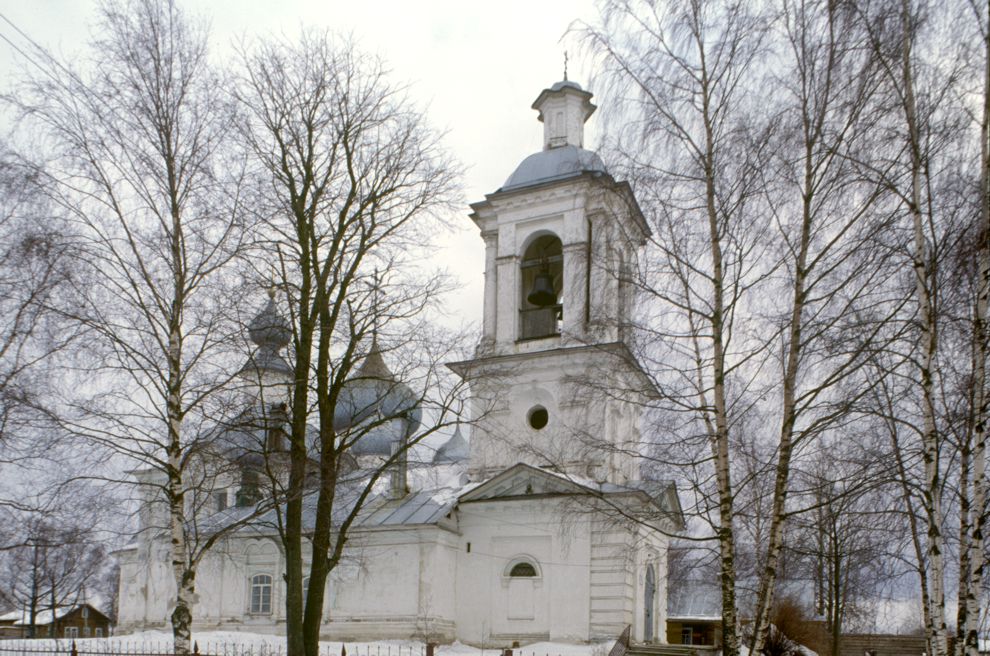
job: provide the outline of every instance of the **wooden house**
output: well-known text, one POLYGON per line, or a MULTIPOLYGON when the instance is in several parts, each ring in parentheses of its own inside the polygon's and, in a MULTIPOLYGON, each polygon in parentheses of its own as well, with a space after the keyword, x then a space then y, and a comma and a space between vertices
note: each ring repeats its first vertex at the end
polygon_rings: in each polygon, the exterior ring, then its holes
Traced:
MULTIPOLYGON (((104 613, 88 603, 56 607, 54 614, 50 608, 40 609, 35 613, 33 636, 37 638, 48 638, 52 637, 73 639, 78 638, 105 637, 111 635, 112 621, 104 613)), ((32 623, 29 610, 19 610, 0 615, 0 638, 10 639, 32 637, 32 623)))

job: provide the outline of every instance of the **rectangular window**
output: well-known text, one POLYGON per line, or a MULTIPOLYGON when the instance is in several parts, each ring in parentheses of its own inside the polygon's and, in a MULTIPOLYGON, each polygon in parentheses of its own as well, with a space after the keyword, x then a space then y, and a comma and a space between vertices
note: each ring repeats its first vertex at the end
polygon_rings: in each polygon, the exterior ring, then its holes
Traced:
POLYGON ((96 638, 100 638, 103 637, 103 632, 102 628, 98 627, 94 629, 94 634, 96 638))
POLYGON ((693 644, 693 632, 691 627, 683 627, 681 633, 681 644, 688 645, 693 644))
POLYGON ((226 489, 219 491, 215 492, 214 495, 217 511, 224 511, 227 507, 227 493, 226 489))
POLYGON ((90 627, 87 626, 83 628, 83 637, 90 637, 90 627))
POLYGON ((66 639, 73 639, 78 638, 79 634, 78 627, 65 627, 64 634, 66 639))
POLYGON ((272 576, 261 574, 252 577, 251 582, 250 612, 254 614, 271 614, 272 583, 272 576))

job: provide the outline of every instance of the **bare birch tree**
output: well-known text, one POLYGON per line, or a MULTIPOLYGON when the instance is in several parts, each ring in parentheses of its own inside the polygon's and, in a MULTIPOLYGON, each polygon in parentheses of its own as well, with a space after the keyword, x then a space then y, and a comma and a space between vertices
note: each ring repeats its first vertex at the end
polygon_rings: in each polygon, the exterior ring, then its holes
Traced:
POLYGON ((788 507, 789 479, 793 462, 801 447, 852 416, 854 407, 869 389, 870 381, 860 373, 873 351, 891 339, 888 327, 900 309, 899 298, 883 284, 896 272, 892 254, 899 244, 888 236, 896 222, 892 203, 886 202, 883 183, 863 177, 854 162, 869 161, 876 142, 874 127, 881 113, 876 90, 881 78, 879 66, 869 50, 867 33, 861 16, 851 8, 829 2, 791 2, 784 0, 777 25, 785 46, 782 59, 794 63, 776 76, 776 87, 783 91, 777 156, 765 188, 782 247, 781 262, 791 297, 783 320, 780 380, 781 399, 770 526, 754 620, 752 652, 761 652, 770 625, 779 556, 784 545, 784 528, 788 515, 800 509, 788 507))
POLYGON ((43 190, 37 186, 39 177, 23 166, 5 144, 0 149, 0 306, 0 465, 0 476, 6 483, 0 495, 0 519, 8 528, 0 542, 0 550, 22 546, 27 536, 18 528, 27 525, 29 515, 45 508, 37 493, 42 486, 36 483, 29 491, 17 483, 20 479, 38 481, 37 472, 52 468, 46 456, 56 433, 37 408, 44 403, 46 378, 59 367, 55 360, 79 334, 78 328, 58 319, 50 307, 71 285, 73 274, 69 265, 73 241, 67 225, 45 202, 43 190))
MULTIPOLYGON (((739 653, 736 577, 735 499, 730 452, 730 430, 744 412, 740 398, 730 390, 752 353, 733 330, 736 315, 751 284, 767 226, 751 214, 750 203, 758 192, 753 183, 759 157, 747 145, 746 111, 756 63, 768 27, 764 17, 752 12, 746 3, 670 3, 663 6, 633 2, 604 2, 602 26, 583 30, 588 44, 601 57, 609 80, 617 90, 616 96, 627 100, 633 120, 628 131, 618 137, 617 148, 627 160, 630 177, 642 206, 647 204, 658 225, 650 274, 643 288, 646 303, 660 302, 672 307, 682 323, 653 335, 670 344, 684 373, 679 394, 666 384, 660 389, 691 417, 685 424, 694 425, 707 443, 716 483, 716 506, 713 522, 719 548, 724 653, 735 656, 739 653), (672 284, 655 284, 658 277, 667 277, 672 284)), ((663 358, 652 357, 644 362, 663 362, 663 358)))
POLYGON ((72 339, 73 331, 66 329, 61 337, 54 316, 49 310, 54 296, 66 287, 71 277, 67 264, 71 240, 64 222, 47 211, 37 184, 39 178, 19 163, 5 145, 0 152, 0 241, 3 245, 0 255, 0 300, 3 322, 0 326, 0 448, 9 447, 19 431, 25 428, 25 414, 37 401, 39 376, 49 359, 72 339))
POLYGON ((988 323, 990 304, 990 5, 972 0, 968 3, 979 36, 975 50, 974 80, 979 80, 976 109, 971 115, 971 123, 978 129, 979 147, 974 228, 970 231, 975 245, 972 262, 973 277, 971 333, 972 349, 972 371, 969 385, 971 396, 969 429, 964 437, 963 460, 973 463, 970 468, 961 463, 961 475, 964 479, 960 495, 960 540, 959 587, 957 601, 957 628, 956 653, 960 656, 976 656, 979 652, 979 626, 981 614, 987 610, 980 602, 984 598, 985 556, 985 533, 987 509, 986 441, 990 406, 987 387, 988 323))
MULTIPOLYGON (((905 0, 862 7, 870 29, 870 45, 884 73, 884 87, 892 110, 886 126, 890 131, 892 147, 877 150, 890 166, 884 170, 864 169, 881 181, 903 209, 910 237, 908 250, 913 277, 910 297, 913 312, 908 321, 909 341, 904 350, 915 392, 895 411, 918 420, 900 424, 917 434, 923 468, 919 501, 922 522, 916 527, 925 531, 924 554, 919 554, 922 594, 929 653, 942 656, 948 652, 946 604, 947 549, 945 493, 951 445, 939 400, 940 390, 956 385, 939 372, 946 370, 944 330, 949 306, 942 297, 948 281, 943 269, 956 248, 959 223, 951 176, 956 175, 959 167, 947 164, 966 147, 958 140, 962 133, 958 107, 952 105, 961 73, 958 57, 950 52, 932 58, 930 44, 940 43, 944 30, 958 10, 958 5, 939 6, 905 0)), ((962 546, 964 560, 974 555, 970 547, 962 546)), ((967 470, 970 454, 963 453, 967 470)), ((963 534, 970 535, 970 528, 962 527, 963 534)), ((903 449, 903 439, 894 446, 903 449)))
POLYGON ((168 507, 163 530, 168 537, 176 597, 171 617, 176 653, 189 653, 197 565, 217 536, 198 532, 193 492, 200 484, 198 477, 215 396, 230 376, 225 370, 227 333, 216 299, 223 282, 221 275, 237 251, 241 232, 235 201, 223 182, 226 169, 237 170, 236 161, 221 161, 230 120, 222 80, 207 62, 207 31, 185 17, 172 1, 130 0, 102 5, 99 29, 86 70, 52 58, 41 47, 31 52, 31 62, 40 69, 15 99, 25 124, 38 131, 50 148, 45 168, 38 168, 50 201, 67 214, 80 239, 72 265, 81 273, 71 302, 60 307, 64 315, 87 329, 86 351, 79 356, 83 372, 72 378, 64 407, 51 406, 65 428, 118 456, 117 467, 144 468, 153 473, 140 481, 168 507))
POLYGON ((650 334, 684 357, 671 370, 670 350, 651 358, 664 399, 696 417, 709 441, 719 511, 714 525, 722 553, 723 621, 728 654, 738 649, 735 625, 740 599, 735 586, 739 540, 732 527, 738 521, 740 493, 773 475, 766 496, 745 494, 759 504, 760 547, 755 554, 759 580, 750 650, 761 652, 768 635, 787 518, 802 509, 789 503, 791 469, 802 448, 851 415, 871 383, 861 372, 877 343, 891 338, 884 328, 897 311, 897 298, 881 284, 891 275, 893 241, 886 239, 895 217, 881 183, 863 177, 855 166, 873 147, 879 73, 859 14, 828 2, 781 2, 774 22, 743 2, 669 3, 665 7, 622 2, 606 4, 603 27, 585 32, 606 65, 633 127, 616 135, 616 153, 626 161, 639 198, 656 219, 658 236, 646 258, 652 271, 638 283, 669 323, 650 334), (778 426, 775 439, 750 429, 750 439, 731 435, 767 421, 778 426), (758 459, 742 469, 740 447, 758 459), (766 58, 766 66, 756 65, 757 54, 766 58))

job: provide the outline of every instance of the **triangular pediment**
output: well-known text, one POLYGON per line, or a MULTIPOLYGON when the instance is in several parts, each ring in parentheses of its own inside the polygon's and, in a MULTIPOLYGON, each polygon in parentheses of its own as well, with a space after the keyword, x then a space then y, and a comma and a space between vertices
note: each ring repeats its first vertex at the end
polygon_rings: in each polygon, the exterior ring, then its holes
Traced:
POLYGON ((594 491, 554 473, 542 470, 523 463, 519 463, 509 468, 461 496, 458 501, 464 502, 537 495, 586 494, 594 491))

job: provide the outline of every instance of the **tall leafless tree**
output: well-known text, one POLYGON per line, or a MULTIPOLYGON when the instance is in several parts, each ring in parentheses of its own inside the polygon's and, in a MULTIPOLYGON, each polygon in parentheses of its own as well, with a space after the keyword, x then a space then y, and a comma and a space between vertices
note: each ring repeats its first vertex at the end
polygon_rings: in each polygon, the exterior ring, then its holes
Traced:
MULTIPOLYGON (((591 48, 599 54, 614 86, 631 90, 617 95, 628 100, 633 118, 617 146, 629 163, 630 177, 642 205, 647 204, 657 224, 654 254, 646 256, 648 272, 670 281, 670 285, 641 284, 649 302, 663 302, 673 309, 679 323, 655 335, 670 345, 678 361, 673 368, 683 370, 682 391, 665 393, 692 417, 684 424, 694 425, 707 442, 714 471, 717 510, 713 524, 719 544, 724 651, 731 656, 739 654, 736 584, 735 494, 730 454, 730 430, 742 412, 732 384, 750 354, 746 345, 735 346, 734 320, 748 286, 768 226, 751 215, 757 157, 746 145, 745 113, 746 97, 768 27, 766 19, 744 3, 730 4, 723 13, 716 3, 672 3, 666 6, 634 2, 604 2, 602 26, 584 30, 591 48)), ((667 358, 653 358, 644 361, 660 362, 667 358)))
POLYGON ((254 43, 243 51, 238 98, 245 115, 242 136, 249 149, 258 179, 259 239, 270 267, 259 269, 259 276, 273 278, 291 318, 294 377, 290 387, 288 473, 275 477, 281 491, 277 525, 286 558, 286 606, 288 653, 317 655, 327 576, 339 562, 361 508, 372 495, 376 481, 393 467, 401 467, 409 448, 439 427, 451 424, 457 389, 442 372, 441 363, 453 345, 433 346, 421 314, 443 287, 443 280, 415 261, 417 252, 424 257, 440 212, 448 209, 457 180, 452 163, 441 147, 439 136, 389 79, 383 63, 355 49, 353 42, 305 32, 297 43, 279 41, 254 43), (405 430, 418 424, 412 413, 425 413, 422 428, 403 435, 392 455, 368 471, 353 473, 348 452, 367 432, 399 423, 405 430), (345 382, 356 375, 356 385, 371 390, 382 405, 367 409, 345 382), (389 377, 381 359, 400 352, 402 365, 389 377), (304 505, 313 505, 315 526, 304 525, 304 505), (366 364, 358 371, 354 364, 363 357, 366 364), (304 563, 307 540, 311 561, 304 563), (303 578, 310 581, 304 598, 303 578))
POLYGON ((188 653, 197 564, 217 537, 197 531, 193 492, 199 486, 210 416, 216 395, 228 381, 229 327, 221 320, 223 275, 238 251, 242 232, 235 191, 224 177, 239 166, 224 157, 231 121, 223 78, 212 69, 207 58, 208 32, 167 0, 124 0, 103 4, 91 62, 85 68, 55 59, 39 47, 30 53, 30 62, 39 68, 14 98, 25 124, 40 133, 47 161, 36 169, 51 202, 68 216, 78 236, 72 265, 80 274, 71 301, 61 306, 62 314, 87 330, 86 351, 80 358, 82 370, 62 407, 50 406, 64 428, 117 455, 117 467, 143 468, 153 474, 140 478, 168 507, 162 529, 169 537, 171 566, 177 591, 172 619, 176 653, 188 653))
POLYGON ((781 265, 787 276, 790 296, 782 329, 780 432, 775 444, 776 464, 767 547, 762 565, 751 649, 760 653, 770 624, 778 557, 784 545, 784 524, 794 509, 788 507, 789 481, 792 465, 801 447, 852 416, 854 406, 870 390, 869 380, 861 374, 872 352, 891 340, 888 328, 899 309, 899 299, 884 283, 896 270, 892 254, 899 244, 889 237, 896 218, 892 203, 886 201, 884 184, 861 175, 857 163, 869 160, 876 141, 874 127, 881 112, 876 90, 882 75, 868 47, 868 33, 860 15, 849 7, 828 2, 782 2, 777 26, 784 44, 783 59, 792 63, 775 76, 775 87, 783 92, 776 154, 765 187, 782 248, 781 265))
POLYGON ((861 175, 855 164, 873 147, 878 70, 859 14, 828 2, 780 2, 774 15, 760 13, 749 3, 727 2, 606 3, 601 27, 585 31, 624 104, 623 128, 614 137, 616 154, 624 160, 639 197, 659 226, 640 286, 657 307, 661 329, 647 327, 669 349, 650 359, 665 399, 693 418, 700 429, 685 429, 706 436, 711 449, 710 467, 701 462, 700 475, 714 477, 718 510, 713 526, 722 553, 723 625, 727 653, 736 653, 738 532, 740 493, 751 499, 761 529, 756 558, 758 585, 750 650, 761 652, 768 634, 787 518, 797 510, 788 503, 791 470, 802 449, 850 415, 871 384, 861 373, 877 343, 890 338, 883 328, 898 309, 897 300, 882 284, 892 272, 888 234, 894 214, 884 202, 883 185, 861 175), (746 427, 769 422, 779 426, 774 440, 746 427), (757 459, 744 468, 740 448, 757 459), (752 486, 773 478, 763 494, 752 486))
MULTIPOLYGON (((961 57, 950 48, 935 55, 931 45, 944 43, 944 37, 960 12, 959 2, 942 5, 902 0, 867 4, 860 8, 870 29, 870 47, 883 72, 883 87, 890 111, 882 126, 888 136, 886 147, 878 148, 878 159, 888 162, 883 171, 869 166, 863 170, 880 181, 902 209, 906 234, 910 235, 907 259, 913 274, 911 285, 907 341, 901 350, 914 390, 895 408, 900 417, 899 462, 906 463, 904 448, 911 449, 911 438, 917 436, 923 471, 919 484, 921 517, 913 525, 925 534, 916 541, 925 548, 918 554, 923 608, 930 654, 941 656, 947 653, 946 580, 948 572, 946 484, 951 480, 963 485, 961 527, 961 569, 968 570, 975 553, 972 547, 972 492, 983 497, 984 475, 980 473, 969 487, 972 457, 983 460, 984 438, 958 440, 964 472, 953 472, 951 426, 955 421, 944 391, 960 388, 951 371, 962 371, 953 362, 952 349, 946 337, 952 311, 949 263, 960 246, 957 240, 964 222, 957 193, 962 154, 968 151, 958 97, 964 73, 961 57)), ((963 624, 968 624, 965 602, 961 610, 963 624)), ((974 369, 985 368, 985 353, 974 369)), ((981 320, 972 324, 976 331, 983 330, 981 320)), ((908 466, 902 474, 912 477, 908 466)))
POLYGON ((974 94, 979 100, 970 116, 970 123, 979 136, 978 163, 973 227, 968 231, 975 245, 969 265, 972 283, 971 300, 972 312, 969 330, 972 344, 972 371, 969 384, 971 400, 968 405, 970 418, 963 441, 961 461, 965 460, 961 475, 964 479, 960 487, 960 552, 956 653, 960 656, 976 656, 979 651, 979 630, 981 613, 987 613, 981 601, 984 597, 984 579, 986 570, 985 535, 987 508, 986 444, 990 406, 987 387, 988 326, 990 305, 990 4, 970 0, 968 4, 976 31, 972 73, 978 91, 974 94))
POLYGON ((36 632, 41 614, 47 612, 51 618, 51 631, 56 625, 57 610, 65 606, 86 602, 87 587, 96 584, 107 557, 105 546, 98 541, 92 526, 80 526, 65 522, 62 516, 57 526, 53 522, 53 516, 32 518, 28 523, 26 544, 4 554, 3 579, 7 590, 18 609, 22 610, 29 637, 39 637, 36 632))
POLYGON ((0 521, 11 528, 0 541, 0 550, 23 544, 24 533, 13 529, 26 523, 27 514, 42 509, 17 482, 30 477, 43 463, 45 454, 52 441, 52 426, 37 409, 44 401, 47 377, 59 368, 54 359, 80 334, 78 328, 60 320, 50 307, 69 289, 73 279, 70 254, 73 244, 69 227, 44 199, 43 189, 38 186, 39 176, 21 164, 5 143, 0 149, 0 304, 0 462, 0 475, 7 483, 0 495, 0 521))

